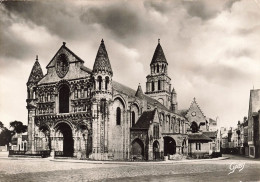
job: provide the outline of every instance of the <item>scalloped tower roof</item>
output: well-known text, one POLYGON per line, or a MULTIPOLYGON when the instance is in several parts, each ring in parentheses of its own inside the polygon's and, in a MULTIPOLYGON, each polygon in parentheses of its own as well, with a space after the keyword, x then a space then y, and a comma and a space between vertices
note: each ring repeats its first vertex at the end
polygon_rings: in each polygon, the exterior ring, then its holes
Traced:
POLYGON ((113 74, 113 73, 110 62, 108 56, 105 45, 103 39, 102 40, 96 56, 95 62, 93 68, 93 72, 95 73, 99 71, 105 71, 110 73, 113 74))

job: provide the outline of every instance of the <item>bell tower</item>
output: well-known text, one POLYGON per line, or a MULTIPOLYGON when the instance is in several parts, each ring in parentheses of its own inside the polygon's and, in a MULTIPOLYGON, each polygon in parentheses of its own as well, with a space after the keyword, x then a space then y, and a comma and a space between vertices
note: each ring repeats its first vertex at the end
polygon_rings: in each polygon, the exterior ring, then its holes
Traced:
POLYGON ((146 95, 147 95, 157 100, 162 104, 169 109, 171 109, 171 83, 171 79, 168 75, 168 63, 165 56, 162 48, 160 43, 160 39, 158 39, 158 44, 156 48, 150 64, 150 74, 145 78, 147 78, 146 87, 146 95))
POLYGON ((108 107, 112 99, 112 81, 113 73, 112 69, 103 39, 102 40, 98 50, 94 64, 92 72, 92 79, 94 84, 93 93, 93 102, 92 107, 93 115, 93 121, 92 125, 93 131, 93 149, 91 158, 99 160, 107 160, 108 155, 108 112, 109 114, 108 107))
POLYGON ((36 113, 37 105, 36 107, 37 95, 37 84, 43 77, 43 72, 41 67, 38 61, 38 56, 36 56, 36 60, 31 71, 27 84, 27 96, 26 103, 27 101, 28 119, 28 148, 27 153, 34 153, 35 149, 34 140, 34 133, 35 121, 34 121, 36 113))

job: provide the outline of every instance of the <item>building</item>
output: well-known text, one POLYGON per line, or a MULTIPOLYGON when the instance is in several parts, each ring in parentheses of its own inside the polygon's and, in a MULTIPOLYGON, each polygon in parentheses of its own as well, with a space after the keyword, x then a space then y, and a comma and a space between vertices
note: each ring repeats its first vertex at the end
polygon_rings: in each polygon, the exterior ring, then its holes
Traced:
POLYGON ((27 132, 23 133, 16 133, 13 137, 12 135, 11 144, 11 149, 9 150, 20 151, 27 151, 27 147, 28 137, 27 132))
POLYGON ((188 150, 189 155, 195 158, 207 158, 208 156, 213 154, 213 152, 218 153, 220 153, 220 142, 217 138, 217 121, 214 120, 205 116, 198 104, 195 98, 194 98, 191 104, 189 109, 185 112, 185 118, 187 118, 189 126, 187 127, 188 129, 188 141, 189 145, 188 150))
POLYGON ((249 156, 249 152, 248 141, 248 120, 245 116, 244 121, 244 122, 242 126, 243 128, 243 139, 244 137, 243 141, 243 145, 242 154, 246 155, 244 156, 249 156))
POLYGON ((185 116, 189 122, 193 133, 197 132, 198 131, 208 131, 209 129, 208 122, 206 117, 200 108, 195 98, 194 98, 191 104, 189 109, 188 110, 186 115, 185 116))
POLYGON ((248 139, 249 153, 249 157, 254 158, 256 158, 260 156, 260 137, 259 130, 260 124, 259 126, 260 106, 260 89, 256 89, 254 90, 250 90, 249 106, 248 115, 248 139))
POLYGON ((217 125, 217 120, 213 120, 212 118, 208 118, 209 124, 209 130, 212 131, 217 131, 218 130, 217 125))
POLYGON ((46 67, 48 73, 44 75, 37 57, 27 83, 28 135, 28 149, 27 154, 36 154, 42 151, 49 151, 57 156, 76 156, 82 158, 88 158, 96 160, 152 160, 176 154, 187 155, 188 137, 186 133, 188 122, 184 116, 178 114, 177 94, 171 83, 171 79, 168 75, 168 64, 162 48, 159 41, 150 64, 150 73, 147 77, 146 88, 145 94, 139 84, 136 90, 132 89, 127 86, 117 82, 113 78, 113 71, 103 39, 97 52, 93 68, 92 70, 84 66, 84 61, 72 52, 64 43, 57 52, 46 67))

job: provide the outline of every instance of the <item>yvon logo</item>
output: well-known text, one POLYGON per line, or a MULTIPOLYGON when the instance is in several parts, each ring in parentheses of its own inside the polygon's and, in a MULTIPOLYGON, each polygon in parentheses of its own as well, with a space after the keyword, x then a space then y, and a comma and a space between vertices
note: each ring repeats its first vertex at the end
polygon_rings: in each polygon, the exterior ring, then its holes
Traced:
POLYGON ((229 167, 230 171, 231 170, 228 174, 228 175, 234 173, 237 168, 239 173, 241 171, 244 169, 245 163, 231 163, 229 167))

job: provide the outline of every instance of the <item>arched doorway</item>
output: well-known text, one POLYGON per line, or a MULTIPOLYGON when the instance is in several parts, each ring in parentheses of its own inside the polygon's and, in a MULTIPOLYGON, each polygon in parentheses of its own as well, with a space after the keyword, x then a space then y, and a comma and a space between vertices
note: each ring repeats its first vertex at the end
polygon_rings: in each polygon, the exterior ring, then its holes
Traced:
POLYGON ((68 86, 69 85, 65 85, 65 84, 61 86, 59 90, 59 113, 69 113, 69 102, 70 90, 68 86))
POLYGON ((194 121, 193 121, 190 127, 192 131, 192 133, 194 133, 198 132, 199 128, 198 124, 194 121))
POLYGON ((132 143, 132 148, 131 152, 134 159, 139 159, 143 160, 144 158, 144 146, 143 142, 139 139, 135 139, 132 143))
POLYGON ((63 156, 70 157, 74 156, 73 155, 74 149, 74 142, 72 134, 72 130, 70 126, 66 123, 62 122, 63 123, 59 123, 55 128, 57 132, 58 130, 63 136, 63 156))
POLYGON ((159 143, 157 140, 153 142, 153 155, 155 160, 160 158, 159 144, 159 143))
POLYGON ((164 137, 164 156, 171 155, 175 154, 176 152, 176 143, 174 139, 170 137, 164 137))

